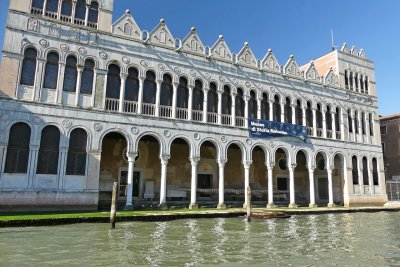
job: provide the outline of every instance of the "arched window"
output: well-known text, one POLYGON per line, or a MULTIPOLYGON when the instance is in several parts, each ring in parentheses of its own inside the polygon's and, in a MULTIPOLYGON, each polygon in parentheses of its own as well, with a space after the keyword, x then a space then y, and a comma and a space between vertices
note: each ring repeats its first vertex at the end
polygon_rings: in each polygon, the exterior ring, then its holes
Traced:
POLYGON ((369 121, 369 126, 370 136, 374 136, 373 125, 374 121, 373 123, 373 120, 371 112, 368 117, 369 121))
POLYGON ((295 114, 296 112, 295 117, 296 115, 295 119, 295 123, 298 125, 303 125, 302 120, 302 115, 301 102, 302 101, 298 100, 296 102, 295 114))
POLYGON ((274 114, 274 119, 272 120, 279 122, 281 122, 281 112, 280 99, 278 95, 275 95, 274 99, 273 108, 274 113, 273 116, 274 114))
POLYGON ((210 89, 207 96, 208 100, 207 101, 207 111, 213 113, 217 113, 218 111, 218 98, 217 87, 215 83, 210 83, 210 89))
POLYGON ((368 76, 365 76, 364 86, 365 88, 365 93, 368 94, 369 94, 369 83, 368 76))
POLYGON ((327 106, 326 116, 326 120, 327 130, 331 130, 330 131, 332 130, 332 120, 331 107, 329 106, 327 106))
POLYGON ((108 98, 110 98, 119 99, 120 93, 121 80, 120 75, 120 67, 114 64, 111 64, 108 69, 107 79, 106 96, 108 98))
POLYGON ((232 104, 230 92, 230 87, 226 85, 225 84, 224 89, 222 95, 222 114, 225 114, 230 115, 231 113, 231 108, 232 104))
POLYGON ((49 12, 57 13, 58 11, 58 2, 60 1, 56 0, 47 0, 46 9, 46 11, 51 11, 49 12))
POLYGON ((256 93, 254 91, 250 91, 250 98, 248 108, 249 108, 248 113, 249 118, 257 118, 257 104, 256 93))
POLYGON ((357 185, 359 184, 358 177, 358 161, 356 156, 353 156, 352 159, 352 171, 353 181, 353 185, 357 185))
POLYGON ((32 48, 29 48, 25 50, 24 54, 24 58, 22 66, 21 76, 20 83, 22 85, 32 86, 34 85, 36 70, 36 63, 37 53, 36 49, 32 48))
POLYGON ((359 134, 359 122, 358 113, 356 110, 354 113, 355 129, 355 133, 358 134, 359 134))
POLYGON ((188 84, 187 79, 183 77, 180 77, 179 81, 179 85, 177 91, 177 107, 180 108, 188 108, 188 86, 187 88, 188 84))
POLYGON ((97 23, 98 21, 98 11, 99 5, 96 1, 92 1, 89 9, 88 22, 93 23, 97 23))
POLYGON ((44 88, 51 89, 56 89, 57 87, 58 72, 59 64, 59 56, 56 52, 52 52, 48 54, 47 59, 45 70, 44 84, 44 88))
POLYGON ((349 71, 345 70, 345 88, 348 89, 349 89, 349 81, 348 72, 349 71))
POLYGON ((235 100, 235 115, 238 117, 244 117, 244 106, 243 93, 242 89, 238 88, 237 90, 237 94, 235 100))
POLYGON ((78 0, 76 4, 75 13, 75 23, 78 24, 82 24, 82 20, 84 22, 86 14, 86 5, 85 0, 78 0), (76 20, 76 19, 80 20, 80 22, 76 20))
POLYGON ((5 173, 27 173, 29 158, 30 143, 31 129, 27 124, 23 123, 15 123, 11 128, 9 134, 9 138, 8 142, 6 159, 5 164, 5 173))
POLYGON ((64 77, 63 90, 69 92, 74 92, 76 91, 77 71, 77 60, 75 56, 69 55, 66 60, 65 72, 64 77))
POLYGON ((366 135, 366 126, 365 119, 366 121, 365 112, 362 112, 361 114, 361 118, 362 134, 365 135, 366 135))
POLYGON ((263 93, 262 95, 261 108, 261 119, 266 120, 268 120, 269 116, 269 104, 268 97, 267 93, 263 93))
POLYGON ((87 135, 86 131, 80 128, 77 128, 72 131, 70 135, 69 144, 68 154, 67 158, 66 175, 85 175, 86 171, 86 162, 87 154, 86 150, 87 146, 87 135))
POLYGON ((125 94, 124 99, 130 101, 138 101, 139 83, 138 76, 139 74, 137 69, 132 67, 128 69, 128 75, 126 80, 125 89, 125 94))
POLYGON ((284 117, 285 121, 283 122, 288 123, 292 123, 292 115, 290 102, 290 98, 287 97, 286 100, 284 107, 284 117))
POLYGON ((340 133, 341 129, 340 114, 340 110, 341 109, 337 108, 336 109, 335 117, 336 131, 339 131, 340 133))
POLYGON ((43 9, 44 1, 45 0, 33 0, 32 3, 32 8, 43 9))
POLYGON ((54 126, 46 126, 42 131, 39 151, 38 155, 37 168, 36 174, 57 174, 58 170, 59 147, 60 139, 60 132, 58 128, 54 126))
POLYGON ((92 94, 93 85, 94 81, 94 70, 95 64, 93 60, 89 59, 88 58, 85 62, 84 67, 82 74, 81 81, 81 85, 80 92, 83 94, 92 94))
POLYGON ((347 111, 348 117, 348 125, 349 133, 353 133, 353 129, 352 118, 352 113, 350 109, 347 111))
POLYGON ((144 103, 155 104, 156 90, 156 84, 155 80, 156 78, 155 73, 151 71, 147 71, 146 73, 146 77, 144 82, 143 91, 143 101, 144 103))
POLYGON ((320 104, 318 102, 317 107, 316 116, 317 124, 317 128, 322 128, 322 109, 320 104))
POLYGON ((160 98, 161 96, 160 104, 164 106, 172 106, 173 87, 172 83, 172 79, 170 75, 166 74, 164 74, 161 89, 161 93, 160 98))
POLYGON ((362 160, 363 172, 363 184, 365 185, 369 185, 368 168, 368 164, 366 156, 365 158, 364 156, 362 160))
POLYGON ((364 86, 363 77, 364 76, 360 74, 359 82, 360 84, 361 92, 364 93, 365 93, 364 86))
MULTIPOLYGON (((72 13, 72 0, 62 0, 61 13, 62 16, 71 17, 72 13)), ((70 22, 70 21, 71 20, 67 21, 70 22)))
POLYGON ((309 127, 313 127, 313 115, 311 102, 308 101, 307 103, 306 116, 306 126, 309 127))
POLYGON ((354 90, 353 85, 353 72, 350 71, 349 78, 350 90, 354 90))
POLYGON ((373 158, 372 161, 372 170, 373 184, 375 185, 379 185, 379 179, 377 166, 377 162, 376 158, 373 158))
POLYGON ((132 35, 132 24, 130 23, 125 23, 124 28, 124 34, 128 35, 132 35))
POLYGON ((202 88, 203 88, 202 82, 198 80, 196 80, 195 83, 195 87, 193 88, 192 103, 192 109, 195 110, 203 110, 203 98, 204 100, 203 92, 202 88))

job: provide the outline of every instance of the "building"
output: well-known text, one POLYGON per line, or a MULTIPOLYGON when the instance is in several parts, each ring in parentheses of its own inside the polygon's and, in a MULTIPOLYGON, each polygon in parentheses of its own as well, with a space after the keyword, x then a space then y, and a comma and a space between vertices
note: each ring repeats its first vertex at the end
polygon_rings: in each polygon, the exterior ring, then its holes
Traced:
POLYGON ((10 0, 9 16, 6 29, 0 77, 0 118, 2 130, 0 134, 0 201, 2 209, 64 209, 68 208, 95 209, 110 201, 112 182, 118 180, 120 201, 127 207, 157 203, 162 206, 177 202, 196 208, 199 204, 223 207, 232 203, 249 204, 244 188, 252 187, 252 200, 272 208, 276 204, 294 207, 298 205, 317 206, 384 204, 387 200, 386 193, 373 62, 367 59, 364 51, 344 46, 299 67, 293 55, 281 66, 270 49, 262 60, 256 59, 248 42, 236 55, 231 51, 221 35, 211 47, 203 44, 194 27, 184 39, 176 39, 162 19, 152 31, 141 30, 129 11, 112 24, 113 0, 10 0), (269 120, 274 122, 267 131, 281 133, 269 138, 253 138, 250 132, 269 120), (299 129, 308 135, 305 140, 285 135, 285 129, 299 129))
POLYGON ((400 114, 395 114, 391 115, 385 116, 380 117, 380 131, 382 144, 384 163, 385 168, 386 172, 386 178, 389 180, 400 180, 400 114))

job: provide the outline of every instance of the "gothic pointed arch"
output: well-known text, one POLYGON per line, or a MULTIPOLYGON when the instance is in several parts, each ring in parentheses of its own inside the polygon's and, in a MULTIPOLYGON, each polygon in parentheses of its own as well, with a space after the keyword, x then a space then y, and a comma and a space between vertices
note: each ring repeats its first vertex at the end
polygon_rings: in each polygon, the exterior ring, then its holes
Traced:
POLYGON ((182 47, 181 51, 200 55, 204 55, 205 53, 205 48, 194 27, 192 27, 190 32, 182 41, 182 47))
POLYGON ((248 43, 246 42, 241 50, 237 56, 237 63, 241 65, 253 67, 257 67, 257 60, 255 56, 248 43))
POLYGON ((268 52, 263 59, 261 63, 261 67, 263 71, 264 70, 275 72, 280 72, 280 65, 273 53, 271 48, 270 50, 269 48, 268 52))
POLYGON ((164 19, 161 19, 159 24, 150 32, 150 39, 149 37, 150 43, 151 43, 155 45, 163 46, 163 47, 175 49, 175 40, 167 26, 164 19))
POLYGON ((211 54, 212 58, 227 61, 231 61, 232 59, 232 54, 227 45, 222 35, 220 35, 218 40, 216 42, 212 47, 211 50, 211 54))

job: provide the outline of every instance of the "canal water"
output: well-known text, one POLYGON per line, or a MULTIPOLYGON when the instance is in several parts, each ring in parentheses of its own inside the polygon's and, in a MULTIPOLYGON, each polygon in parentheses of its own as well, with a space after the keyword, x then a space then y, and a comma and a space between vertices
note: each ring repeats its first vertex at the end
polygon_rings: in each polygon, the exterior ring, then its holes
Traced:
POLYGON ((289 219, 254 219, 249 223, 240 218, 198 219, 179 220, 166 222, 130 222, 118 223, 115 230, 109 229, 109 224, 82 224, 46 227, 10 228, 0 229, 0 266, 165 266, 344 266, 400 266, 400 213, 396 212, 371 213, 304 215, 293 216, 289 219))

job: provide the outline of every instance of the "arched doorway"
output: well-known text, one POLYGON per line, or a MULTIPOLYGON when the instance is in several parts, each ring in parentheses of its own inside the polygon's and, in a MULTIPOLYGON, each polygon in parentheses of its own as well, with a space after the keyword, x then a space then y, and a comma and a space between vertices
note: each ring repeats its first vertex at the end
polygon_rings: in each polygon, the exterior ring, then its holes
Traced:
POLYGON ((336 154, 334 157, 334 167, 332 172, 333 180, 332 184, 333 188, 333 199, 335 204, 340 205, 344 205, 344 185, 345 187, 344 172, 348 170, 346 170, 345 165, 344 156, 340 154, 336 154))
POLYGON ((294 176, 295 182, 295 191, 296 193, 295 198, 296 204, 300 205, 301 206, 308 206, 310 202, 310 190, 309 175, 307 163, 307 159, 306 152, 305 152, 301 150, 297 152, 296 157, 296 164, 294 176))
POLYGON ((261 204, 265 207, 267 199, 267 194, 268 190, 267 183, 268 185, 267 174, 267 169, 266 164, 267 160, 266 155, 262 147, 258 146, 255 146, 252 152, 252 163, 250 167, 250 174, 249 183, 252 191, 252 197, 251 201, 252 205, 255 204, 261 204))
POLYGON ((233 206, 239 206, 245 202, 244 181, 244 175, 245 177, 244 169, 242 163, 242 152, 240 148, 237 144, 233 143, 228 146, 226 156, 227 154, 227 162, 225 166, 225 196, 226 202, 233 206))
POLYGON ((274 189, 275 189, 273 193, 274 203, 278 205, 288 205, 290 200, 290 181, 288 165, 289 165, 289 158, 285 150, 281 148, 276 150, 274 160, 275 158, 275 165, 273 169, 273 177, 275 177, 274 182, 273 180, 274 185, 274 189))
MULTIPOLYGON (((196 198, 199 205, 213 206, 213 207, 217 206, 217 202, 222 208, 225 204, 222 194, 222 199, 219 199, 218 194, 220 186, 219 187, 220 180, 219 167, 217 162, 218 154, 217 146, 213 142, 209 141, 206 141, 201 144, 200 149, 200 160, 198 164, 197 172, 198 180, 197 189, 197 193, 196 198)), ((221 163, 222 167, 222 175, 224 171, 224 163, 221 163)))

